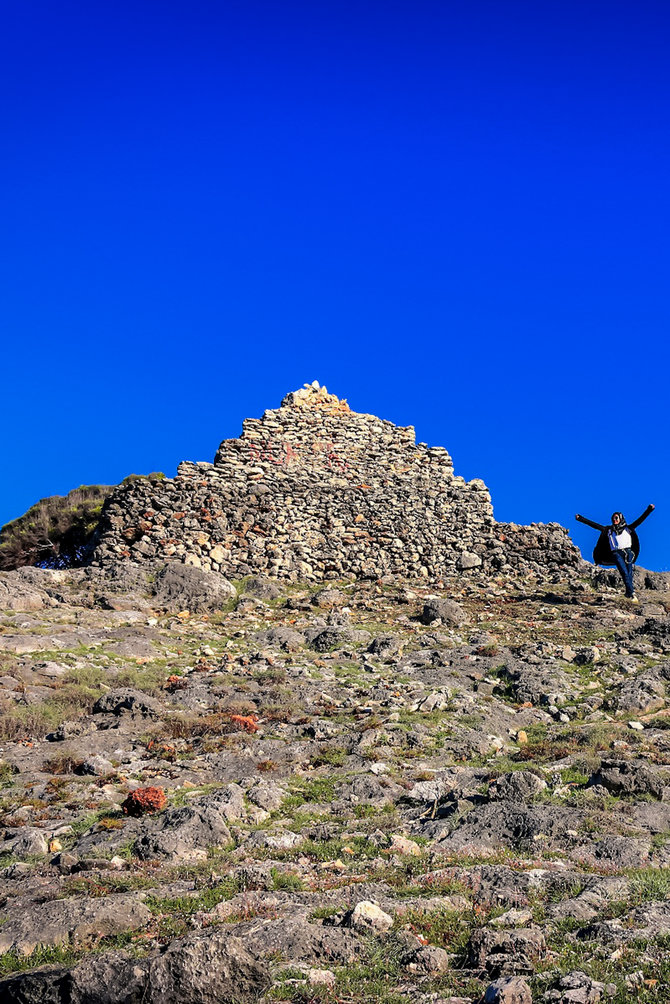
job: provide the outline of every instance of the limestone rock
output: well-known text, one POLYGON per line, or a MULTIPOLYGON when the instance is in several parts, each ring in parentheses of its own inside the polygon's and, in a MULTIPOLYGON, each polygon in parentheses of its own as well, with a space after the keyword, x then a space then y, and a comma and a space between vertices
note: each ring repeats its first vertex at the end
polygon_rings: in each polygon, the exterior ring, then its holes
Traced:
POLYGON ((603 983, 593 980, 581 971, 573 971, 559 979, 555 987, 545 992, 542 999, 547 1002, 553 1002, 553 1004, 599 1004, 606 989, 603 983))
POLYGON ((197 568, 170 562, 157 573, 154 588, 155 601, 157 605, 172 612, 187 610, 194 614, 221 608, 237 595, 234 586, 222 576, 207 572, 197 568))
POLYGON ((545 954, 546 945, 543 933, 539 928, 528 928, 496 929, 487 927, 476 930, 472 935, 468 946, 470 963, 485 970, 495 978, 517 974, 521 972, 532 973, 535 963, 545 954))
POLYGON ((39 908, 23 910, 18 914, 10 914, 9 919, 0 926, 0 952, 14 951, 22 955, 30 955, 38 945, 50 946, 71 944, 82 946, 92 943, 101 937, 119 934, 145 926, 151 918, 150 910, 140 902, 136 894, 118 894, 96 899, 65 899, 39 904, 39 908))
POLYGON ((393 918, 372 901, 362 900, 357 903, 345 920, 345 924, 359 933, 365 933, 384 934, 393 926, 393 918))
POLYGON ((161 713, 163 707, 160 701, 132 688, 124 688, 113 690, 101 696, 95 703, 93 707, 93 714, 111 714, 117 716, 125 714, 136 715, 142 717, 154 717, 161 713))
POLYGON ((80 771, 83 774, 98 776, 105 776, 113 773, 115 768, 111 762, 106 758, 100 755, 95 755, 85 759, 81 765, 80 771))
POLYGON ((602 786, 614 795, 650 794, 658 798, 662 797, 663 787, 663 780, 657 771, 645 764, 639 764, 632 761, 607 759, 602 761, 600 768, 591 776, 589 784, 602 786))
POLYGON ((487 987, 484 995, 483 1004, 532 1004, 532 993, 528 984, 522 977, 513 976, 497 979, 487 987))
POLYGON ((24 569, 19 569, 14 571, 0 572, 0 610, 9 610, 19 612, 35 611, 43 608, 48 598, 43 590, 27 580, 24 569))
POLYGON ((219 800, 206 796, 180 808, 168 809, 155 818, 142 820, 142 833, 136 840, 134 846, 135 853, 142 859, 168 857, 183 861, 205 860, 209 847, 221 847, 231 843, 231 835, 226 823, 230 810, 230 803, 226 798, 219 800))
POLYGON ((239 938, 218 931, 209 936, 193 935, 169 945, 165 952, 150 960, 146 973, 145 991, 141 999, 148 1004, 173 1004, 177 1000, 182 1004, 214 1004, 222 1000, 239 1000, 242 1004, 257 1000, 270 981, 267 964, 253 957, 239 938))
POLYGON ((622 686, 617 701, 618 709, 625 712, 640 713, 649 713, 659 710, 665 706, 666 700, 666 684, 658 672, 648 671, 633 679, 628 681, 622 686))
POLYGON ((299 650, 305 643, 305 637, 298 631, 288 627, 278 626, 259 633, 255 635, 255 641, 260 645, 264 647, 275 648, 288 652, 294 652, 299 650))
POLYGON ((530 771, 514 771, 497 779, 489 793, 494 798, 518 802, 528 802, 547 787, 546 781, 530 771))
POLYGON ((44 855, 48 853, 48 845, 45 832, 37 827, 26 826, 16 830, 5 831, 5 843, 1 850, 20 858, 36 855, 44 855))
POLYGON ((445 950, 438 947, 429 945, 420 947, 414 950, 404 961, 411 971, 434 976, 445 973, 450 969, 452 962, 450 955, 445 950))
POLYGON ((431 598, 425 603, 421 619, 423 623, 428 625, 439 619, 443 624, 448 625, 459 626, 467 621, 467 616, 461 606, 453 600, 438 598, 431 598))
POLYGON ((456 568, 460 571, 468 570, 480 567, 483 564, 482 559, 479 555, 472 552, 464 551, 459 554, 456 564, 456 568))
POLYGON ((399 834, 393 834, 391 837, 390 850, 395 853, 402 855, 406 855, 418 857, 422 854, 421 848, 416 842, 405 837, 399 834))

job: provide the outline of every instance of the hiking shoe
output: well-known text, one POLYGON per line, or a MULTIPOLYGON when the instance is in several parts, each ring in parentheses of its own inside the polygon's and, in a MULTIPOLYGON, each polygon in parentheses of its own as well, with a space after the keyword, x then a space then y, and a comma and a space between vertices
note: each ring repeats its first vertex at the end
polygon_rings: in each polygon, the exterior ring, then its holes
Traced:
POLYGON ((639 600, 636 596, 631 596, 630 599, 632 603, 639 604, 640 601, 639 600))

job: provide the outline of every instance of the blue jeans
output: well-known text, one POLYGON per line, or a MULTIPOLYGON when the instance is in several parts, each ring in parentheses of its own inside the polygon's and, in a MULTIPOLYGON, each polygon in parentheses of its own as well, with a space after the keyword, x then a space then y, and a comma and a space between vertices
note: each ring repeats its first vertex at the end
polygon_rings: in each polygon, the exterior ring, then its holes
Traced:
POLYGON ((632 549, 627 548, 616 550, 612 552, 614 561, 625 585, 625 595, 630 598, 634 596, 633 572, 634 566, 634 555, 632 549))

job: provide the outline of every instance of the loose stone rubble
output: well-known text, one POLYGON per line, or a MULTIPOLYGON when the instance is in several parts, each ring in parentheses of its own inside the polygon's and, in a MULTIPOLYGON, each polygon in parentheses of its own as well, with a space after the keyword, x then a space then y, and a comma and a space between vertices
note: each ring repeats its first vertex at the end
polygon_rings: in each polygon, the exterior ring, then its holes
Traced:
POLYGON ((212 463, 181 462, 176 478, 153 482, 137 481, 118 487, 105 503, 95 561, 105 565, 123 558, 138 562, 159 558, 178 561, 233 578, 259 573, 296 581, 348 576, 376 578, 386 574, 428 578, 452 573, 471 574, 494 571, 533 571, 543 573, 579 567, 582 557, 559 524, 523 526, 495 521, 488 489, 480 478, 467 482, 455 474, 447 449, 415 443, 414 427, 400 427, 372 415, 358 414, 316 382, 286 396, 279 409, 266 411, 261 419, 246 419, 241 437, 222 442, 212 463))

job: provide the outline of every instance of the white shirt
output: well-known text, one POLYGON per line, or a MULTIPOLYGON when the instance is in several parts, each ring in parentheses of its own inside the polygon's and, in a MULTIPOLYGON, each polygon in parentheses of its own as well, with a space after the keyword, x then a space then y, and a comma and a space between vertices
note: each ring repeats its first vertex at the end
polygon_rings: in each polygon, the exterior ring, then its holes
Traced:
POLYGON ((630 532, 626 529, 625 529, 620 532, 622 533, 615 534, 618 549, 632 548, 632 540, 630 532))

